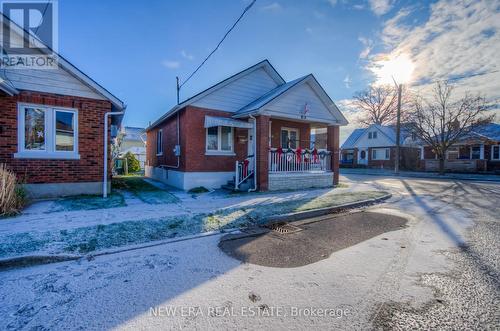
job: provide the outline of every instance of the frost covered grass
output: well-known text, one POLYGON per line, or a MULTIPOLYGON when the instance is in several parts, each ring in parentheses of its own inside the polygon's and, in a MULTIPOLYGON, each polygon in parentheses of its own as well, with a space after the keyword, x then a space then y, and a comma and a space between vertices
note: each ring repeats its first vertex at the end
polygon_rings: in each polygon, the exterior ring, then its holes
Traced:
POLYGON ((49 211, 49 213, 63 211, 86 210, 91 210, 113 208, 126 206, 126 204, 123 195, 116 193, 112 193, 106 198, 96 195, 82 195, 64 198, 55 200, 53 205, 49 211))
POLYGON ((302 199, 269 204, 257 204, 241 208, 232 208, 220 209, 212 213, 204 213, 192 215, 183 215, 127 221, 123 222, 82 227, 65 230, 38 232, 34 231, 21 233, 9 234, 0 236, 0 258, 24 254, 35 253, 78 253, 83 254, 104 249, 165 239, 230 228, 264 224, 270 216, 300 211, 336 206, 347 203, 360 201, 383 196, 387 192, 375 191, 366 191, 364 192, 328 193, 314 198, 302 199))
POLYGON ((168 192, 157 187, 147 182, 140 177, 134 176, 119 176, 112 179, 112 184, 114 189, 127 191, 132 193, 132 194, 143 202, 149 204, 160 204, 173 203, 179 201, 176 197, 168 192))

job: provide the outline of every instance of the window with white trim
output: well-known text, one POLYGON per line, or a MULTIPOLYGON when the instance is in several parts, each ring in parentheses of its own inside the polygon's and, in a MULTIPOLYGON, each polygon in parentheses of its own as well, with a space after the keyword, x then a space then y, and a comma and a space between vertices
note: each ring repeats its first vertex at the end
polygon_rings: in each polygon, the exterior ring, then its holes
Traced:
POLYGON ((282 127, 281 130, 281 147, 284 148, 290 148, 295 149, 298 147, 299 137, 299 133, 298 129, 282 127))
POLYGON ((163 139, 162 129, 160 129, 157 131, 156 148, 156 155, 159 156, 163 154, 163 139))
POLYGON ((389 160, 390 158, 390 149, 388 148, 373 148, 372 151, 372 160, 389 160))
POLYGON ((500 145, 492 145, 491 148, 491 160, 500 160, 500 145))
POLYGON ((18 104, 18 151, 15 155, 16 158, 68 159, 78 159, 78 111, 75 109, 55 107, 49 107, 44 105, 18 104))
POLYGON ((377 131, 371 131, 373 132, 369 132, 368 135, 368 139, 376 139, 377 137, 377 131))
POLYGON ((206 152, 215 154, 220 153, 233 153, 233 128, 225 126, 218 126, 216 127, 210 127, 206 129, 206 152))

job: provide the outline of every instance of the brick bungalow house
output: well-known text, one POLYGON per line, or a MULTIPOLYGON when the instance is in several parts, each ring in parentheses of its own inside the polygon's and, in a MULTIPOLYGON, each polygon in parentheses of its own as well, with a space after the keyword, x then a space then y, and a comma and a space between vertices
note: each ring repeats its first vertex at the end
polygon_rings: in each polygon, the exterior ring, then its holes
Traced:
POLYGON ((170 185, 186 190, 196 187, 216 188, 226 184, 231 188, 242 190, 257 189, 262 191, 282 189, 331 186, 338 181, 338 162, 339 126, 348 124, 345 118, 312 74, 286 82, 268 61, 264 60, 214 85, 174 107, 147 128, 147 149, 146 176, 162 181, 170 185), (327 130, 326 148, 311 147, 311 131, 320 128, 327 130))
MULTIPOLYGON (((490 123, 476 128, 457 143, 449 148, 446 154, 445 167, 445 171, 466 172, 500 172, 500 124, 494 123, 490 123)), ((439 161, 430 146, 421 146, 419 165, 419 170, 430 171, 438 171, 439 167, 439 161)))
MULTIPOLYGON (((395 126, 390 125, 386 126, 373 124, 366 128, 355 129, 342 145, 341 150, 341 166, 346 167, 390 168, 394 168, 396 141, 396 133, 395 126)), ((402 127, 400 137, 401 154, 400 167, 407 170, 414 170, 418 167, 419 148, 416 144, 415 138, 406 130, 402 127)))
MULTIPOLYGON (((104 144, 105 118, 109 112, 124 112, 125 106, 121 101, 58 54, 58 67, 49 69, 27 69, 3 67, 0 77, 0 162, 5 164, 14 171, 32 197, 49 197, 79 194, 99 194, 103 192, 105 148, 110 148, 109 144, 104 144)), ((3 29, 11 29, 11 35, 23 42, 24 30, 10 23, 7 17, 3 17, 3 29)), ((109 143, 111 127, 119 127, 123 113, 119 116, 112 116, 107 139, 109 143)))

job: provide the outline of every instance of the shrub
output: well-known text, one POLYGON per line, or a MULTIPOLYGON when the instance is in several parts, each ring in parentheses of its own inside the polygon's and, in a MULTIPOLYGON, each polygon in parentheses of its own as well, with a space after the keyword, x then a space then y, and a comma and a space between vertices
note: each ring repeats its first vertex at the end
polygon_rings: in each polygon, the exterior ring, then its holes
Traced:
POLYGON ((137 172, 141 170, 139 161, 135 156, 135 155, 130 152, 126 152, 125 156, 127 160, 128 172, 131 173, 137 172))
POLYGON ((0 216, 12 215, 20 212, 25 203, 25 193, 23 189, 18 185, 16 177, 14 173, 7 168, 5 164, 0 164, 0 216))

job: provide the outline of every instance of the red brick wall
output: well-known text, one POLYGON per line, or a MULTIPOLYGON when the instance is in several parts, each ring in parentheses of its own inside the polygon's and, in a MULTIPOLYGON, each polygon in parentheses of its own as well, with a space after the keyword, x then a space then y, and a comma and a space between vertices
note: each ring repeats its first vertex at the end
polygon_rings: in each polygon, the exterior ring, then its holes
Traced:
POLYGON ((339 147, 339 126, 328 126, 327 131, 327 147, 331 154, 331 168, 334 173, 333 185, 337 185, 339 182, 339 152, 340 154, 339 147))
POLYGON ((24 91, 16 96, 6 96, 0 97, 0 163, 6 163, 18 176, 23 183, 56 183, 79 182, 89 182, 102 181, 103 171, 103 141, 104 113, 111 110, 111 105, 109 101, 84 98, 24 91), (78 149, 80 156, 80 160, 30 159, 15 159, 13 154, 17 152, 17 102, 21 102, 53 106, 66 107, 78 109, 78 149))
MULTIPOLYGON (((209 155, 205 155, 206 149, 206 130, 204 127, 205 115, 224 117, 231 117, 232 113, 206 109, 190 106, 188 106, 180 111, 180 140, 181 150, 180 171, 197 172, 234 171, 236 161, 244 159, 247 155, 247 149, 248 129, 241 129, 235 128, 233 132, 233 138, 234 156, 209 155)), ((148 141, 147 154, 147 164, 152 166, 169 165, 176 165, 177 160, 172 151, 177 141, 176 122, 176 114, 156 127, 148 131, 147 136, 148 141), (163 156, 156 157, 156 131, 161 128, 163 129, 163 156)))
MULTIPOLYGON (((303 148, 310 148, 310 123, 294 122, 285 120, 271 119, 271 147, 276 148, 281 146, 281 128, 284 127, 298 129, 299 133, 300 147, 303 148)), ((265 136, 268 137, 268 132, 265 136)))
POLYGON ((268 174, 269 166, 269 133, 270 117, 268 116, 262 115, 256 117, 257 123, 257 134, 256 141, 257 153, 256 157, 257 165, 257 183, 259 191, 267 191, 268 187, 269 173, 268 174))

